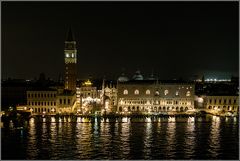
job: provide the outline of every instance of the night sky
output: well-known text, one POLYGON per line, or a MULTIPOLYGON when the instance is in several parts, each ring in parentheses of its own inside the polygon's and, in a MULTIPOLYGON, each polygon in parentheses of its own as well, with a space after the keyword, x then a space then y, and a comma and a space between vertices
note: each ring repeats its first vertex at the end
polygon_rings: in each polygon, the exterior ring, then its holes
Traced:
POLYGON ((149 76, 152 72, 161 79, 184 78, 205 74, 207 76, 222 77, 232 75, 238 75, 239 69, 239 52, 238 45, 239 31, 238 2, 121 2, 80 2, 2 2, 2 20, 1 24, 2 34, 2 52, 1 56, 2 66, 2 78, 9 78, 7 77, 30 79, 37 78, 41 72, 45 73, 48 78, 58 79, 59 75, 64 73, 64 43, 69 26, 71 26, 77 42, 78 56, 78 78, 85 79, 91 76, 94 78, 101 78, 104 76, 110 79, 115 79, 124 71, 130 78, 134 74, 136 70, 140 70, 145 78, 149 76))

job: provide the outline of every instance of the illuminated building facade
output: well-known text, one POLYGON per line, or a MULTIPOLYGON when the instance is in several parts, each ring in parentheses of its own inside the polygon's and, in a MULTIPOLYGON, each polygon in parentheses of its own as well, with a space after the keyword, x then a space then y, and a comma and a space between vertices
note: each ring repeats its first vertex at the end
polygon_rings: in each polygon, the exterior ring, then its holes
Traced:
POLYGON ((137 112, 148 113, 168 113, 185 112, 194 110, 194 98, 195 92, 194 94, 195 89, 194 84, 182 83, 159 83, 154 80, 145 80, 139 81, 133 81, 118 83, 118 102, 117 111, 125 113, 137 112))
POLYGON ((38 114, 36 115, 45 114, 54 114, 58 111, 57 104, 57 90, 51 89, 46 89, 42 90, 33 90, 27 91, 27 108, 32 111, 33 114, 38 114))
POLYGON ((239 114, 239 96, 203 96, 204 102, 205 111, 209 113, 220 115, 226 115, 230 116, 233 115, 235 116, 239 114))
POLYGON ((63 93, 59 93, 57 96, 57 112, 60 113, 71 113, 76 112, 77 108, 76 93, 75 91, 69 90, 64 90, 64 92, 63 93))
POLYGON ((76 91, 76 85, 77 67, 77 55, 76 42, 73 38, 73 33, 72 35, 71 27, 70 29, 67 36, 67 40, 65 42, 65 48, 64 52, 65 62, 65 89, 69 90, 76 91))
POLYGON ((41 115, 45 114, 49 115, 59 113, 70 113, 76 110, 76 96, 75 92, 69 90, 65 90, 63 91, 50 88, 42 90, 31 90, 27 91, 27 110, 29 110, 35 115, 41 115))
POLYGON ((79 106, 77 110, 78 113, 84 113, 82 114, 90 113, 94 111, 101 110, 99 109, 98 109, 100 105, 101 101, 100 100, 100 93, 96 86, 93 86, 93 84, 89 79, 81 83, 80 87, 77 88, 77 101, 79 104, 79 106))
POLYGON ((112 112, 116 112, 117 106, 117 92, 118 94, 116 84, 114 84, 111 82, 105 83, 105 80, 103 80, 102 91, 101 95, 102 105, 103 107, 101 112, 103 113, 104 112, 108 113, 112 112))

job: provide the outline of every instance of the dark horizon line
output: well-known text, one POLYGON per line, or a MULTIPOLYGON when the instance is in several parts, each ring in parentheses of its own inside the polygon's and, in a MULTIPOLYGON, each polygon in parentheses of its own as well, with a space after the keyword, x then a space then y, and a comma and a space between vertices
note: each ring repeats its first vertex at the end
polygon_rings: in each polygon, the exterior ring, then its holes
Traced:
MULTIPOLYGON (((196 77, 194 75, 191 77, 182 77, 168 78, 158 77, 154 77, 156 81, 157 80, 184 80, 188 81, 189 80, 193 80, 202 79, 204 77, 204 79, 208 79, 205 76, 206 75, 203 75, 196 77)), ((102 79, 109 80, 118 80, 119 76, 117 78, 102 76, 103 77, 99 77, 87 76, 89 77, 85 77, 77 78, 77 82, 79 80, 104 80, 102 79)), ((15 77, 9 77, 5 78, 1 77, 1 80, 31 80, 31 81, 35 80, 39 80, 39 75, 31 78, 15 77)), ((59 78, 47 77, 49 76, 45 77, 45 80, 50 80, 57 81, 61 80, 64 81, 63 77, 59 78)), ((234 75, 232 74, 227 77, 223 78, 222 76, 221 79, 227 79, 235 78, 239 78, 239 75, 234 75)), ((147 77, 142 80, 149 80, 150 77, 147 77)), ((130 82, 132 80, 135 80, 130 77, 128 77, 130 82)), ((217 78, 215 79, 220 79, 220 78, 215 77, 217 78)))

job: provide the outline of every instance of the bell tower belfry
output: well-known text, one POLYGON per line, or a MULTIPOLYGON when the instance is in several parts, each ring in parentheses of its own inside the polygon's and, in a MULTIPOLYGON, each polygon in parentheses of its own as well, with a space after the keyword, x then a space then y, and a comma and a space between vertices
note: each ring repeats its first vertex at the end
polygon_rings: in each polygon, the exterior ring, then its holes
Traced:
POLYGON ((77 56, 76 41, 74 39, 73 34, 71 28, 70 28, 67 34, 67 38, 65 42, 64 56, 65 64, 65 89, 72 90, 72 91, 76 91, 76 85, 77 67, 77 56))

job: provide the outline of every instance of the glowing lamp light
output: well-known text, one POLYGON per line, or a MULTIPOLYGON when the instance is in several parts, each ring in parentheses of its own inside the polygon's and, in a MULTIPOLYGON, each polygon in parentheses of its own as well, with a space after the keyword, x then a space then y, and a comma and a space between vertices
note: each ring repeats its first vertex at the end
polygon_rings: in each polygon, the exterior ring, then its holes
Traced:
POLYGON ((201 97, 199 97, 198 100, 199 103, 203 103, 203 98, 201 97))

